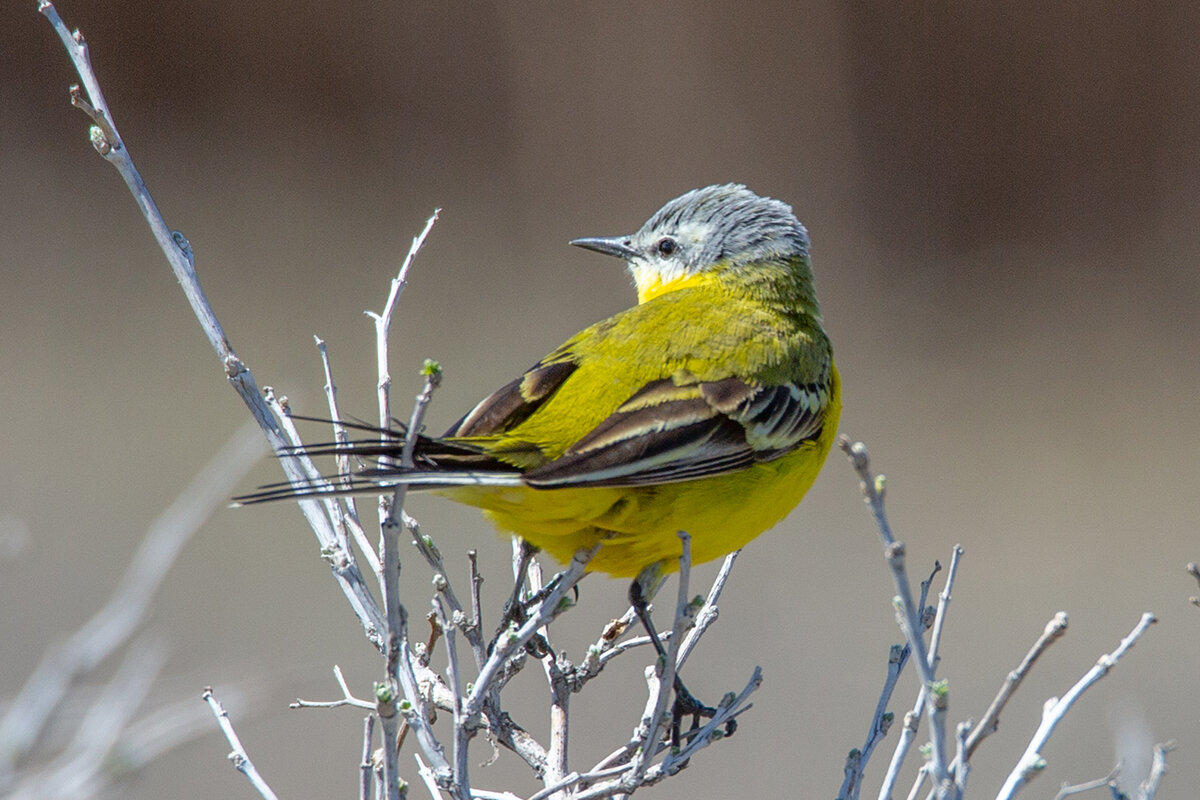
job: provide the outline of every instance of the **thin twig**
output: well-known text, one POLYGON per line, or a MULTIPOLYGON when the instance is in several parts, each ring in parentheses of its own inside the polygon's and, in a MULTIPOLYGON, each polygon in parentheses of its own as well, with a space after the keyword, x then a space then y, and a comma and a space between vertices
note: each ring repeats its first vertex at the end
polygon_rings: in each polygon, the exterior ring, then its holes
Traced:
MULTIPOLYGON (((717 707, 715 716, 702 728, 691 735, 687 743, 676 752, 671 752, 662 761, 646 770, 642 778, 636 782, 631 781, 630 776, 634 769, 633 765, 595 770, 580 777, 579 782, 590 782, 606 775, 617 775, 614 779, 596 784, 573 795, 573 800, 591 800, 628 794, 639 787, 652 785, 676 773, 683 768, 698 751, 722 738, 722 729, 752 706, 748 701, 749 696, 761 686, 763 672, 756 666, 747 684, 739 694, 730 696, 717 707)), ((651 759, 668 748, 664 742, 655 746, 647 745, 652 750, 651 759)), ((544 795, 540 792, 535 798, 544 795)))
POLYGON ((1044 708, 1042 721, 1029 743, 1024 753, 1010 773, 996 799, 1009 800, 1030 780, 1040 773, 1046 764, 1040 752, 1069 709, 1089 687, 1108 673, 1157 618, 1147 611, 1114 651, 1101 656, 1096 665, 1083 676, 1062 698, 1048 701, 1044 708))
MULTIPOLYGON (((537 633, 544 644, 544 653, 540 659, 550 693, 549 725, 550 729, 545 765, 541 778, 545 786, 560 782, 568 772, 569 706, 571 688, 560 666, 551 641, 548 626, 542 626, 537 633)), ((544 589, 540 563, 534 558, 528 566, 529 587, 534 596, 544 589)))
MULTIPOLYGON (((471 649, 478 669, 486 658, 486 644, 483 638, 481 625, 468 619, 465 610, 452 587, 442 554, 431 537, 423 533, 418 522, 406 513, 402 512, 401 516, 405 527, 409 530, 416 549, 433 571, 435 588, 444 599, 449 609, 451 622, 463 633, 471 649)), ((476 580, 482 581, 476 570, 472 575, 472 595, 471 599, 473 616, 478 617, 478 587, 476 580)), ((473 565, 473 569, 477 569, 477 565, 473 565)))
MULTIPOLYGON (((93 126, 90 135, 96 150, 116 168, 136 202, 186 296, 193 312, 220 361, 229 382, 244 402, 275 452, 280 455, 280 463, 291 483, 299 487, 310 487, 322 478, 309 458, 288 449, 288 443, 269 410, 249 369, 235 353, 200 285, 190 244, 182 233, 170 229, 153 199, 116 127, 93 70, 83 37, 78 31, 71 33, 50 2, 44 0, 38 7, 60 38, 83 84, 89 105, 111 123, 104 128, 93 126)), ((332 564, 334 577, 358 617, 368 639, 380 649, 385 644, 382 637, 383 617, 356 564, 332 564)), ((338 536, 320 504, 309 498, 298 503, 323 550, 337 545, 338 536)))
MULTIPOLYGON (((134 775, 150 764, 158 762, 162 755, 175 749, 185 742, 189 742, 211 732, 211 716, 207 708, 195 706, 194 697, 157 707, 153 711, 128 725, 123 732, 111 755, 118 759, 108 757, 100 767, 104 774, 116 780, 126 775, 134 775)), ((240 704, 243 693, 234 688, 227 691, 227 699, 240 704)), ((51 784, 39 780, 37 785, 43 789, 51 784)), ((83 797, 83 792, 76 794, 67 792, 66 796, 83 797)), ((12 797, 25 797, 17 791, 12 797)), ((91 788, 98 788, 94 783, 91 788)))
POLYGON ((729 578, 740 551, 736 550, 726 556, 702 605, 696 613, 693 627, 688 632, 680 646, 676 664, 677 669, 681 669, 689 656, 707 630, 719 617, 718 601, 729 578))
POLYGON ((904 563, 905 545, 894 538, 884 509, 883 476, 875 477, 870 470, 869 454, 861 442, 852 442, 844 435, 838 438, 838 445, 847 455, 860 479, 860 485, 864 498, 874 517, 884 548, 885 558, 890 569, 900 606, 898 615, 902 628, 914 654, 914 666, 919 674, 926 702, 931 704, 930 712, 930 765, 935 785, 944 784, 948 777, 944 725, 932 705, 935 693, 926 690, 935 680, 932 664, 922 634, 920 611, 915 606, 904 563))
POLYGON ((1015 669, 1008 673, 1002 686, 983 716, 973 729, 967 741, 966 756, 970 758, 984 738, 997 730, 999 717, 1005 706, 1038 659, 1049 647, 1066 633, 1068 626, 1068 614, 1060 610, 1047 624, 1041 634, 1015 669))
MULTIPOLYGON (((878 797, 883 800, 891 797, 899 777, 902 766, 915 740, 925 708, 927 687, 923 684, 910 710, 905 713, 899 735, 881 785, 878 797)), ((894 686, 910 657, 912 652, 911 644, 906 642, 897 654, 894 650, 889 654, 889 670, 872 725, 886 734, 893 720, 888 720, 884 714, 885 694, 889 697, 894 690, 894 686)), ((868 747, 864 747, 857 773, 850 788, 853 798, 861 788, 861 776, 874 745, 868 736, 868 747)), ((941 562, 935 561, 933 569, 927 578, 921 582, 920 607, 925 610, 928 595, 935 577, 942 569, 941 562)), ((916 780, 923 781, 928 773, 921 773, 916 780)))
POLYGON ((629 772, 623 779, 629 792, 641 785, 655 752, 655 748, 666 721, 666 712, 674 687, 679 646, 686 622, 690 620, 688 590, 691 561, 691 537, 685 532, 680 530, 681 550, 679 568, 676 612, 661 675, 647 674, 654 703, 648 705, 650 716, 642 719, 635 739, 641 741, 641 746, 634 754, 629 772))
POLYGON ((434 772, 429 766, 421 757, 420 753, 415 753, 414 757, 418 765, 418 772, 426 786, 431 796, 432 800, 443 800, 442 789, 434 772))
POLYGON ((960 800, 965 792, 966 785, 970 770, 970 761, 965 755, 967 737, 971 729, 971 721, 960 722, 956 729, 956 760, 960 766, 954 772, 956 800, 960 800))
POLYGON ((436 595, 432 601, 434 612, 444 634, 447 656, 447 673, 453 696, 454 737, 453 742, 453 778, 455 786, 469 790, 470 784, 468 771, 469 727, 462 713, 462 694, 461 671, 458 660, 455 624, 446 618, 445 609, 436 595))
POLYGON ((907 797, 907 800, 915 800, 921 789, 924 783, 929 777, 929 772, 932 766, 927 762, 920 767, 907 797))
MULTIPOLYGON (((911 654, 911 648, 907 643, 892 645, 889 650, 886 674, 863 747, 849 752, 844 770, 844 780, 837 797, 846 800, 856 800, 860 796, 865 769, 875 749, 891 729, 895 715, 887 710, 895 688, 911 654)), ((911 717, 905 726, 886 773, 881 796, 889 795, 916 732, 915 721, 918 717, 911 717)), ((918 606, 924 610, 933 581, 942 568, 940 561, 935 561, 930 574, 921 582, 918 606)), ((921 710, 922 706, 917 705, 917 715, 921 710)), ((922 619, 926 616, 923 610, 922 619)))
POLYGON ((1145 780, 1138 786, 1138 800, 1152 800, 1156 797, 1160 782, 1167 771, 1166 755, 1177 747, 1174 741, 1155 744, 1150 773, 1145 780))
POLYGON ((371 785, 374 780, 374 760, 371 756, 371 747, 374 736, 374 723, 377 715, 369 714, 362 718, 362 757, 359 763, 359 800, 371 800, 371 785))
MULTIPOLYGON (((603 665, 625 652, 633 649, 652 645, 652 640, 646 635, 620 640, 601 651, 595 649, 597 665, 603 665)), ((672 632, 668 630, 659 633, 659 640, 663 643, 669 642, 672 632)), ((589 679, 599 672, 599 670, 590 670, 580 677, 589 679)), ((589 653, 593 651, 590 648, 589 653)))
POLYGON ((878 796, 879 800, 889 800, 893 795, 894 790, 899 778, 901 768, 915 738, 918 730, 924 703, 924 687, 918 693, 917 701, 914 705, 915 710, 910 709, 904 715, 901 729, 897 744, 883 779, 878 796))
MULTIPOLYGON (((314 336, 322 363, 325 378, 324 391, 326 395, 335 442, 339 445, 347 445, 350 437, 342 420, 337 397, 337 387, 332 374, 332 367, 326 342, 319 337, 314 336)), ((350 494, 340 499, 346 509, 345 522, 359 550, 371 568, 378 584, 382 586, 381 565, 376 549, 368 539, 359 517, 355 498, 350 494)), ((351 468, 349 455, 345 453, 337 453, 335 460, 339 485, 348 490, 352 484, 351 468)))
POLYGON ((940 659, 939 650, 945 619, 952 596, 952 591, 963 549, 962 545, 956 544, 953 549, 951 560, 946 579, 943 589, 939 596, 939 600, 930 637, 929 652, 930 668, 935 671, 940 659))
MULTIPOLYGON (((930 737, 931 753, 937 753, 941 748, 941 757, 932 757, 935 774, 944 774, 938 771, 938 764, 945 765, 948 757, 945 750, 946 740, 946 714, 949 703, 949 689, 947 681, 936 681, 932 684, 927 684, 924 688, 933 702, 929 703, 930 715, 930 737)), ((928 668, 930 676, 935 674, 939 659, 938 653, 945 619, 952 595, 953 584, 957 574, 958 565, 963 552, 961 545, 955 545, 952 555, 951 562, 943 590, 940 594, 928 648, 928 668)), ((952 787, 948 767, 938 789, 952 787)))
MULTIPOLYGON (((380 711, 383 736, 385 789, 388 800, 399 800, 398 752, 399 720, 396 715, 397 689, 402 690, 408 709, 405 720, 416 734, 422 750, 430 760, 439 784, 450 784, 453 771, 429 722, 428 710, 415 674, 407 627, 407 611, 400 602, 399 589, 400 568, 399 541, 407 484, 395 485, 389 504, 383 497, 380 508, 383 549, 383 589, 387 636, 386 671, 390 702, 384 703, 380 711)), ((425 386, 414 404, 408 436, 401 460, 402 466, 412 466, 412 443, 441 374, 429 371, 426 376, 425 386)), ((394 301, 390 298, 381 327, 378 347, 386 349, 386 331, 394 301)), ((466 800, 464 787, 457 787, 456 800, 466 800)), ((418 245, 414 241, 414 251, 410 251, 410 260, 418 245)))
POLYGON ((1120 772, 1120 765, 1113 767, 1109 774, 1101 778, 1076 784, 1063 783, 1055 796, 1054 800, 1065 800, 1066 797, 1110 786, 1114 783, 1120 772))
MULTIPOLYGON (((314 334, 314 340, 321 359, 325 380, 323 387, 326 396, 335 443, 340 446, 348 445, 349 435, 343 423, 338 402, 338 390, 332 374, 332 368, 326 341, 314 334)), ((347 452, 338 452, 335 457, 336 467, 340 485, 347 489, 351 486, 350 458, 347 452)))
POLYGON ((259 773, 251 761, 233 727, 227 712, 213 694, 211 687, 206 687, 203 693, 202 698, 210 707, 231 749, 229 757, 236 769, 244 774, 258 793, 266 800, 277 800, 277 796, 259 773))
POLYGON ((874 750, 890 729, 894 720, 894 714, 886 710, 910 651, 905 646, 894 644, 890 647, 885 678, 876 706, 864 745, 861 749, 852 750, 845 767, 843 783, 836 797, 846 800, 856 800, 860 795, 864 770, 874 750))
POLYGON ((362 751, 360 763, 360 773, 359 800, 370 800, 371 791, 374 775, 374 761, 372 757, 373 733, 376 715, 372 713, 365 716, 363 725, 364 729, 362 751))
POLYGON ((328 701, 307 701, 299 698, 288 706, 293 709, 311 708, 324 709, 348 706, 371 710, 375 710, 377 704, 359 698, 353 695, 346 682, 339 665, 334 664, 333 670, 338 683, 343 692, 343 696, 340 700, 328 701))
POLYGON ((471 645, 477 668, 481 668, 486 658, 486 649, 482 639, 482 611, 480 593, 483 580, 478 565, 477 551, 470 548, 467 552, 469 567, 471 617, 466 626, 468 630, 476 632, 477 636, 467 636, 468 640, 471 645), (474 643, 479 640, 479 647, 474 643))
MULTIPOLYGON (((368 311, 364 312, 374 320, 376 328, 377 360, 378 379, 379 427, 384 430, 389 429, 391 422, 390 399, 389 336, 393 315, 399 296, 407 285, 407 274, 417 254, 423 246, 428 235, 439 216, 441 209, 435 209, 419 235, 415 237, 397 275, 392 281, 390 291, 382 313, 378 314, 368 311)), ((417 432, 410 428, 411 433, 417 432)))

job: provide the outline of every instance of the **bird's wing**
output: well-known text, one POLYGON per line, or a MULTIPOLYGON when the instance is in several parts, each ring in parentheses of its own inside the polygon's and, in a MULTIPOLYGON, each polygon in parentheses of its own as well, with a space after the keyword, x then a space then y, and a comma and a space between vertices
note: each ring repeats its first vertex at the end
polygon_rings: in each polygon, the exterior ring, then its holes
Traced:
MULTIPOLYGON (((241 505, 291 497, 328 496, 378 491, 382 487, 403 483, 414 488, 436 489, 457 486, 529 486, 539 489, 574 487, 628 487, 677 482, 727 473, 784 455, 821 434, 830 400, 830 374, 813 383, 765 386, 734 378, 704 382, 682 372, 673 377, 648 382, 602 422, 568 448, 563 455, 524 472, 471 442, 421 437, 417 444, 418 466, 406 470, 389 463, 364 469, 334 484, 320 478, 301 485, 282 483, 260 487, 258 492, 234 498, 241 505)), ((387 431, 391 438, 303 446, 295 450, 312 456, 342 454, 368 459, 397 458, 404 440, 394 431, 387 431)), ((455 429, 478 430, 492 409, 510 409, 490 417, 494 423, 533 413, 514 401, 523 379, 516 380, 481 403, 455 429)), ((525 404, 537 406, 538 399, 526 399, 525 404)))
POLYGON ((777 458, 820 434, 830 401, 830 377, 827 370, 819 381, 803 384, 761 385, 735 378, 704 382, 675 377, 649 382, 590 432, 570 446, 562 456, 525 472, 525 482, 536 488, 587 487, 623 487, 683 481, 730 472, 777 458))
POLYGON ((543 404, 569 377, 578 368, 578 362, 572 358, 569 352, 560 348, 519 377, 494 392, 479 403, 445 433, 446 437, 490 436, 507 431, 523 422, 543 404))

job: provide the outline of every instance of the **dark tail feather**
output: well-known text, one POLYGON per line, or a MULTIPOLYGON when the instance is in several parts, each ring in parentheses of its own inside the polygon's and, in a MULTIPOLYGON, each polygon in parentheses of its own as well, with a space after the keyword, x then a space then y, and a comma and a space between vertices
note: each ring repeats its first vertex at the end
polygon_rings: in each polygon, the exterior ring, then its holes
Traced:
POLYGON ((293 484, 286 482, 264 485, 255 492, 233 498, 234 506, 249 505, 279 500, 312 497, 332 497, 359 494, 374 494, 404 483, 414 490, 434 490, 465 486, 524 486, 521 474, 510 467, 507 471, 493 470, 436 470, 387 468, 367 470, 351 476, 347 480, 322 478, 293 484))
MULTIPOLYGON (((414 467, 402 470, 398 465, 405 443, 406 426, 386 429, 360 422, 342 423, 347 428, 372 434, 378 438, 353 440, 345 442, 329 441, 285 447, 276 453, 277 458, 297 457, 350 456, 371 465, 348 476, 329 475, 295 483, 285 481, 262 485, 254 492, 232 498, 235 507, 287 499, 373 494, 404 482, 419 491, 465 485, 520 485, 520 473, 513 467, 483 452, 480 448, 448 440, 419 435, 414 445, 414 467)), ((293 419, 331 424, 331 420, 292 414, 293 419)))
MULTIPOLYGON (((349 456, 367 459, 400 459, 407 434, 407 426, 397 422, 395 427, 383 428, 360 421, 344 422, 340 425, 346 428, 371 434, 376 438, 351 440, 346 442, 326 441, 286 447, 277 453, 277 457, 299 455, 315 456, 349 456)), ((450 466, 461 467, 469 464, 476 469, 496 460, 483 453, 480 448, 444 439, 418 434, 413 453, 415 466, 430 469, 450 466)), ((292 414, 291 418, 296 420, 334 424, 329 419, 292 414)), ((380 469, 395 465, 376 462, 380 469)))
POLYGON ((287 499, 299 499, 317 497, 333 497, 376 492, 380 491, 379 485, 373 482, 356 479, 352 477, 348 485, 341 483, 332 483, 325 480, 301 482, 295 484, 284 482, 260 486, 255 492, 237 496, 232 499, 232 506, 237 507, 287 499))

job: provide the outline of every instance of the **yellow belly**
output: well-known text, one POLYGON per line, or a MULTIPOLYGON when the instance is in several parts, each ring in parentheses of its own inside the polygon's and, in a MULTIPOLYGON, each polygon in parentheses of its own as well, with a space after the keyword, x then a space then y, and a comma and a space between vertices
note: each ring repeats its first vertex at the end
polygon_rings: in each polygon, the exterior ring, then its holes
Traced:
POLYGON ((821 437, 776 460, 758 464, 738 472, 685 482, 633 488, 575 488, 540 490, 524 487, 509 488, 461 487, 438 491, 453 500, 478 507, 503 531, 516 534, 565 564, 579 548, 601 545, 588 570, 631 578, 650 565, 664 560, 666 569, 675 570, 682 547, 677 532, 683 529, 691 535, 693 564, 707 562, 740 548, 783 518, 799 503, 818 475, 836 435, 840 406, 839 392, 833 392, 821 437))

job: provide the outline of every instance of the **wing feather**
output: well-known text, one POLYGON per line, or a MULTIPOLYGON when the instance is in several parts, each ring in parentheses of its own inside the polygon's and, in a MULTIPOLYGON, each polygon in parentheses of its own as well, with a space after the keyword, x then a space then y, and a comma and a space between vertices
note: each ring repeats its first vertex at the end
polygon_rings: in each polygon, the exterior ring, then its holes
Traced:
POLYGON ((820 434, 828 405, 828 379, 800 386, 790 383, 766 387, 736 378, 702 383, 684 372, 673 377, 648 383, 613 413, 556 459, 524 473, 526 482, 537 489, 573 486, 632 486, 681 481, 721 474, 780 457, 820 434))
POLYGON ((446 432, 446 437, 488 436, 510 430, 525 420, 533 413, 562 385, 578 366, 576 361, 567 359, 540 362, 521 376, 497 390, 484 399, 446 432))

